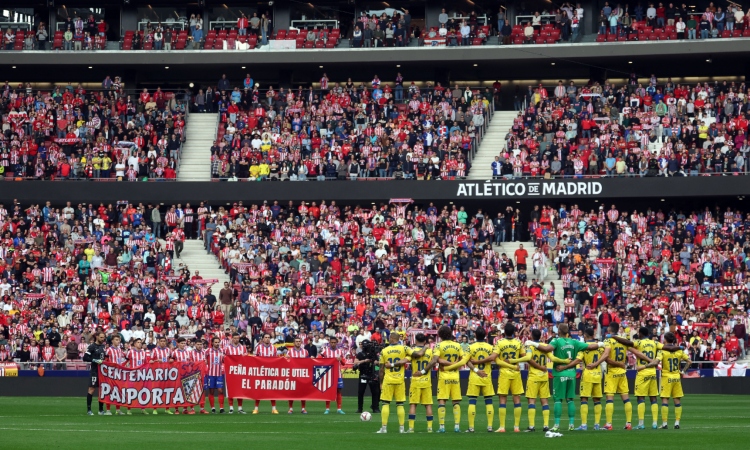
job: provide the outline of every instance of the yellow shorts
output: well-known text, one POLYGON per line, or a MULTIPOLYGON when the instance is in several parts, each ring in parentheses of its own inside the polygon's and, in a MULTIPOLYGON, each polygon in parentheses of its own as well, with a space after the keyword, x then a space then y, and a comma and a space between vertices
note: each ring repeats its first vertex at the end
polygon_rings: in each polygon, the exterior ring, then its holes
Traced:
POLYGON ((684 396, 680 378, 661 377, 661 398, 670 398, 679 399, 684 396))
POLYGON ((581 381, 579 393, 580 397, 593 398, 602 398, 602 383, 582 382, 581 381))
POLYGON ((390 402, 394 400, 397 402, 405 402, 406 397, 405 394, 405 382, 400 384, 383 384, 381 392, 380 400, 386 402, 390 402))
POLYGON ((526 397, 530 399, 537 399, 535 398, 546 399, 550 397, 549 379, 541 381, 535 381, 533 380, 527 381, 526 392, 526 397))
POLYGON ((606 395, 623 394, 628 394, 629 390, 626 373, 613 375, 609 374, 605 375, 604 392, 606 395))
POLYGON ((491 397, 495 395, 494 387, 491 384, 487 385, 481 385, 469 384, 467 388, 466 395, 470 397, 476 397, 480 396, 487 397, 491 397))
POLYGON ((458 401, 462 400, 462 397, 460 389, 460 383, 458 379, 453 380, 453 379, 446 380, 444 379, 439 379, 438 382, 437 396, 438 400, 451 400, 458 401))
POLYGON ((636 377, 635 384, 635 394, 637 397, 658 396, 659 394, 658 381, 656 375, 652 375, 644 376, 639 373, 636 377))
POLYGON ((524 390, 521 378, 517 378, 510 380, 506 378, 500 377, 498 380, 498 387, 497 391, 498 395, 520 395, 524 393, 524 390))
POLYGON ((409 396, 409 403, 412 404, 433 405, 432 389, 431 386, 427 387, 419 387, 411 386, 409 396))

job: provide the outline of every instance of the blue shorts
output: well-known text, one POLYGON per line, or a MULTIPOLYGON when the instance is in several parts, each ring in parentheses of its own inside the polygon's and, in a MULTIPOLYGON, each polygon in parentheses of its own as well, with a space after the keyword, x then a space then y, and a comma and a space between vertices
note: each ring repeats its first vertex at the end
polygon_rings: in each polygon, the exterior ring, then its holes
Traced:
POLYGON ((207 376, 205 380, 204 389, 223 389, 225 384, 224 381, 224 376, 207 376))
POLYGON ((338 378, 337 389, 343 389, 344 387, 344 383, 343 378, 338 378))

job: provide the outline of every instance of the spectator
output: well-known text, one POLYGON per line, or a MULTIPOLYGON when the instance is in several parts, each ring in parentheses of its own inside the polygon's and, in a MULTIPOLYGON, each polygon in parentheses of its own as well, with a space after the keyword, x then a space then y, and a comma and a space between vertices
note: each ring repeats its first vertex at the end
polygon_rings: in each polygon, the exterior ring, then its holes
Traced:
POLYGON ((247 35, 247 29, 249 25, 249 22, 247 18, 244 13, 245 12, 240 12, 240 17, 238 18, 236 27, 237 27, 239 36, 243 36, 247 35))
POLYGON ((66 50, 73 50, 73 34, 72 30, 70 26, 69 25, 63 35, 63 49, 66 50))
POLYGON ((46 50, 47 48, 46 46, 48 38, 48 33, 44 23, 40 23, 40 24, 36 32, 36 38, 38 46, 38 50, 46 50))
POLYGON ((689 16, 689 18, 686 23, 686 27, 688 34, 688 39, 696 39, 697 37, 697 23, 693 16, 689 16))

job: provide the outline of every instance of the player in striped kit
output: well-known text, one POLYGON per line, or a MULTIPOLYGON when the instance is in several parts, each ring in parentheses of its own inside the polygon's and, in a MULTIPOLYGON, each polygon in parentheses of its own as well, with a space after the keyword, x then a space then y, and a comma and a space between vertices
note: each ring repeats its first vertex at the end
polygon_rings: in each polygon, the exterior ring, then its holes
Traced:
MULTIPOLYGON (((125 356, 121 347, 121 337, 118 335, 113 335, 111 342, 111 346, 106 349, 107 361, 120 365, 125 364, 125 356)), ((106 404, 106 411, 104 415, 113 415, 110 411, 111 404, 106 404)), ((118 404, 116 407, 116 415, 124 415, 118 404)))
MULTIPOLYGON (((204 349, 204 341, 196 339, 194 343, 194 348, 191 353, 192 361, 196 362, 203 361, 203 362, 207 361, 206 356, 207 349, 204 349)), ((205 401, 206 395, 205 388, 203 394, 200 399, 200 414, 208 414, 205 410, 205 401)), ((207 374, 204 380, 204 387, 207 380, 207 374)))
MULTIPOLYGON (((298 335, 294 340, 294 346, 288 350, 286 357, 289 358, 309 358, 309 354, 307 350, 302 346, 302 338, 298 335)), ((301 414, 307 414, 306 407, 306 401, 301 399, 301 414)), ((293 400, 288 400, 289 406, 288 414, 293 414, 293 400)))
MULTIPOLYGON (((247 350, 244 345, 240 344, 239 340, 240 334, 235 332, 232 336, 231 343, 224 348, 224 354, 234 356, 243 356, 247 355, 247 350)), ((237 399, 238 409, 238 414, 247 414, 243 409, 243 399, 237 399)), ((233 407, 233 399, 228 397, 229 409, 229 414, 232 414, 234 410, 233 407)))
MULTIPOLYGON (((274 345, 270 343, 271 337, 269 333, 264 333, 262 337, 262 342, 257 345, 254 352, 255 356, 262 357, 273 357, 277 356, 278 351, 274 345)), ((252 414, 259 414, 259 408, 260 400, 255 400, 255 406, 252 414)), ((276 407, 276 401, 271 399, 272 410, 272 414, 278 414, 276 407)))
MULTIPOLYGON (((324 358, 334 358, 338 360, 339 364, 339 373, 337 385, 337 394, 336 398, 337 408, 337 413, 342 415, 346 413, 342 410, 342 397, 343 381, 342 370, 343 358, 345 354, 345 350, 337 347, 339 341, 337 337, 331 337, 329 340, 329 346, 322 351, 320 356, 324 358)), ((330 414, 330 401, 326 401, 326 408, 324 414, 330 414)))
MULTIPOLYGON (((183 337, 179 337, 177 340, 177 348, 172 353, 172 357, 175 362, 189 362, 194 361, 193 351, 187 348, 187 340, 183 337)), ((182 413, 190 415, 195 414, 194 409, 183 408, 182 413)), ((175 408, 175 414, 180 414, 178 408, 175 408)))
MULTIPOLYGON (((127 367, 130 368, 134 368, 139 367, 145 364, 148 357, 148 353, 144 350, 142 348, 143 341, 139 338, 134 341, 132 346, 130 350, 126 353, 127 367)), ((132 415, 130 408, 129 407, 126 413, 128 415, 132 415)), ((142 409, 143 414, 146 414, 146 410, 142 409)))
MULTIPOLYGON (((157 341, 157 346, 152 350, 150 355, 149 362, 153 362, 166 363, 173 361, 172 356, 172 351, 167 345, 167 340, 165 336, 160 336, 157 341)), ((164 408, 166 414, 172 414, 174 413, 167 408, 164 408)), ((157 409, 154 409, 153 412, 154 415, 158 414, 157 409)))
MULTIPOLYGON (((214 336, 211 340, 211 348, 206 351, 206 360, 208 367, 208 374, 204 388, 209 390, 209 401, 212 413, 216 414, 215 403, 215 396, 218 390, 219 400, 220 414, 224 414, 224 371, 223 364, 224 354, 220 347, 220 339, 214 336)), ((201 414, 206 414, 205 410, 201 408, 201 414)))

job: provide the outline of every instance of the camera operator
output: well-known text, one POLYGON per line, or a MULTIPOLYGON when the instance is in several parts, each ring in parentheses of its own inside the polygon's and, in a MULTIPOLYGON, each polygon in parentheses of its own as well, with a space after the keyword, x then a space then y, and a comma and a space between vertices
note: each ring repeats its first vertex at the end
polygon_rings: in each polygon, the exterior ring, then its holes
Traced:
POLYGON ((372 398, 371 408, 373 413, 379 413, 380 411, 378 407, 380 395, 380 387, 378 377, 378 369, 377 365, 379 354, 379 349, 376 343, 366 340, 362 342, 361 351, 356 354, 356 359, 353 366, 354 369, 359 371, 358 396, 358 413, 363 412, 363 402, 366 389, 369 386, 372 398))

